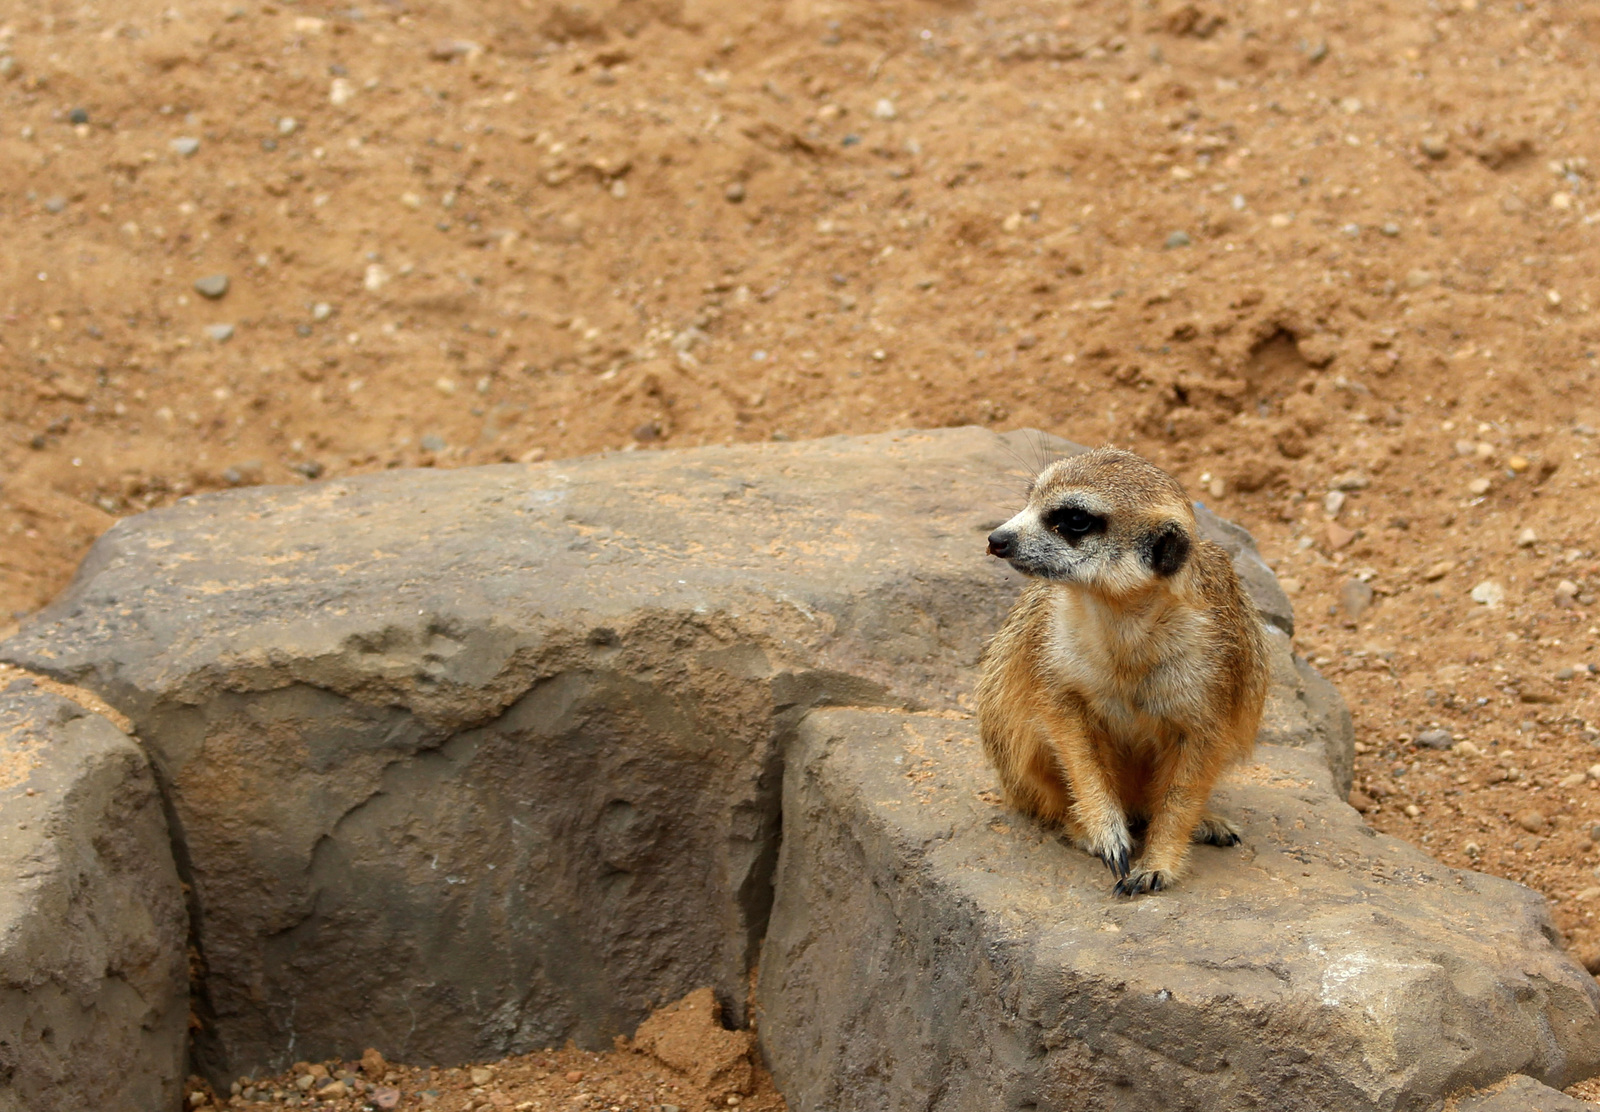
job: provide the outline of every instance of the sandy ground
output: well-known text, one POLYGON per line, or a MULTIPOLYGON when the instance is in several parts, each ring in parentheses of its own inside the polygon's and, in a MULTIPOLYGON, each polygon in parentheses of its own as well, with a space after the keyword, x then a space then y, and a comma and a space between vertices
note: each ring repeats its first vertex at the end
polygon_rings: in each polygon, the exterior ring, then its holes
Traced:
POLYGON ((692 0, 303 2, 128 0, 114 5, 44 0, 0 15, 0 627, 58 592, 93 539, 119 517, 203 489, 368 471, 976 422, 1130 445, 1176 472, 1197 496, 1251 529, 1296 599, 1299 648, 1337 681, 1352 705, 1360 741, 1357 802, 1378 827, 1544 892, 1571 947, 1587 960, 1600 955, 1600 677, 1596 374, 1600 3, 1448 0, 1432 3, 968 3, 692 0))

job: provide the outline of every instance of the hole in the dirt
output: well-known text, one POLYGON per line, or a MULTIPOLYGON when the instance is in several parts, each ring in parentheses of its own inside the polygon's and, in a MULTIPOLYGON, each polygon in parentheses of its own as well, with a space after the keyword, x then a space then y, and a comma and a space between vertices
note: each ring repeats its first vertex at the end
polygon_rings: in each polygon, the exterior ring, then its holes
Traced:
POLYGON ((1286 328, 1278 328, 1253 346, 1245 363, 1244 374, 1249 397, 1259 400, 1276 401, 1292 392, 1309 366, 1299 349, 1297 335, 1286 328))

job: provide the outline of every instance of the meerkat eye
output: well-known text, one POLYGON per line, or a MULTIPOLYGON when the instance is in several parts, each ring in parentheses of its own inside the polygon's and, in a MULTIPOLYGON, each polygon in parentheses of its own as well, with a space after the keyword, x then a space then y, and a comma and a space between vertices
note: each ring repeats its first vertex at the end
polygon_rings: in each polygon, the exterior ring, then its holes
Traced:
POLYGON ((1077 507, 1061 507, 1048 514, 1047 524, 1050 529, 1065 538, 1071 540, 1076 540, 1104 530, 1105 519, 1077 507))

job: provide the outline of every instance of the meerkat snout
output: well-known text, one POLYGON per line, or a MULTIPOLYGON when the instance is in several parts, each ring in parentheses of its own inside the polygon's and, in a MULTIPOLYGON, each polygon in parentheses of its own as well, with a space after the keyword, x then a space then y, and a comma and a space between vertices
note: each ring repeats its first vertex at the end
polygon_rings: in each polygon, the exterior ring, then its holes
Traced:
POLYGON ((1162 890, 1182 875, 1191 842, 1234 846, 1240 835, 1228 821, 1206 810, 1212 787, 1223 768, 1251 752, 1266 689, 1265 647, 1259 622, 1223 548, 1199 537, 1191 502, 1173 477, 1132 453, 1103 448, 1051 464, 1030 486, 1026 507, 989 535, 987 550, 1032 580, 986 652, 978 691, 979 731, 1012 805, 1064 830, 1111 869, 1121 896, 1162 890), (1144 853, 1134 862, 1134 831, 1144 828, 1144 853))

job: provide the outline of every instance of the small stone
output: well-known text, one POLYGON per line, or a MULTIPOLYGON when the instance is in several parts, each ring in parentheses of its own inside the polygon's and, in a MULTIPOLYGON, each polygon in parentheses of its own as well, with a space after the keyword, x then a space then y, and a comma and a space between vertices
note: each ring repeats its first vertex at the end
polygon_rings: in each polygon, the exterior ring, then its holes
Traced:
POLYGON ((1442 136, 1430 134, 1422 137, 1419 142, 1419 148, 1426 157, 1435 160, 1441 160, 1448 156, 1449 146, 1447 140, 1442 136))
POLYGON ((66 198, 61 196, 51 196, 44 201, 44 206, 47 211, 52 214, 58 214, 64 211, 68 207, 68 202, 66 198))
POLYGON ((377 1086, 369 1095, 370 1100, 378 1109, 388 1110, 398 1107, 402 1091, 396 1088, 385 1086, 377 1086))
POLYGON ((584 1077, 584 1072, 577 1070, 573 1070, 566 1073, 565 1078, 569 1083, 577 1083, 582 1081, 584 1077))
POLYGON ((1516 814, 1513 819, 1519 827, 1532 834, 1540 834, 1544 832, 1547 826, 1547 819, 1542 813, 1534 809, 1527 809, 1516 814))
POLYGON ((740 203, 746 198, 746 188, 744 182, 736 181, 727 185, 724 191, 725 199, 732 203, 740 203))
POLYGON ((427 434, 420 438, 419 445, 423 451, 436 453, 444 451, 447 446, 446 442, 436 434, 427 434))
POLYGON ((1475 496, 1482 496, 1488 493, 1492 486, 1491 481, 1487 478, 1481 477, 1471 481, 1468 485, 1468 489, 1469 493, 1475 496))
POLYGON ((897 115, 896 107, 892 100, 885 98, 878 100, 874 106, 873 114, 876 119, 887 121, 895 119, 897 115))
POLYGON ((1429 582, 1437 581, 1455 569, 1456 563, 1451 560, 1443 560, 1432 565, 1422 573, 1422 578, 1429 582))
POLYGON ((277 122, 277 128, 280 134, 286 136, 293 134, 299 128, 299 123, 297 119, 293 117, 288 116, 280 118, 277 122))
POLYGON ((437 40, 429 49, 429 55, 433 60, 447 62, 460 58, 465 58, 482 53, 483 47, 474 41, 462 39, 437 40))
POLYGON ((1415 738, 1415 742, 1418 746, 1440 750, 1451 749, 1454 745, 1453 737, 1449 731, 1442 729, 1431 729, 1420 732, 1415 738))
POLYGON ((338 77, 331 82, 329 96, 329 103, 336 107, 342 107, 354 99, 356 95, 356 89, 354 85, 348 78, 338 77))
POLYGON ((1559 211, 1569 211, 1573 206, 1573 195, 1563 191, 1556 191, 1549 199, 1549 204, 1552 209, 1559 211))
POLYGON ((1469 841, 1463 844, 1462 851, 1469 859, 1475 860, 1481 856, 1482 848, 1475 842, 1469 841))
POLYGON ((1331 484, 1332 490, 1344 492, 1364 490, 1370 486, 1371 478, 1358 471, 1348 471, 1336 476, 1331 484))
POLYGON ((1525 457, 1518 455, 1513 455, 1505 462, 1508 469, 1517 474, 1521 474, 1527 471, 1530 466, 1530 461, 1525 457))
POLYGON ((19 65, 14 57, 9 55, 0 56, 0 79, 6 79, 15 76, 20 70, 19 65))
POLYGON ((1216 499, 1221 499, 1226 495, 1227 489, 1226 481, 1220 477, 1215 477, 1207 485, 1207 490, 1212 497, 1216 499))
POLYGON ((1380 226, 1380 232, 1386 237, 1393 238, 1398 237, 1401 233, 1401 226, 1393 222, 1387 222, 1380 226))
POLYGON ((1337 517, 1341 511, 1347 499, 1346 494, 1340 490, 1331 490, 1323 497, 1323 506, 1326 513, 1331 517, 1337 517))
POLYGON ((81 125, 89 123, 89 113, 85 108, 79 107, 75 107, 69 113, 68 120, 74 125, 81 125))
MULTIPOLYGON (((1585 775, 1591 781, 1600 783, 1600 763, 1589 767, 1586 771, 1585 775)), ((1600 824, 1596 824, 1591 830, 1592 839, 1596 841, 1600 841, 1600 824)))
POLYGON ((1490 608, 1496 608, 1504 602, 1505 592, 1503 586, 1494 580, 1485 580, 1476 585, 1471 589, 1470 596, 1473 601, 1490 608))
POLYGON ((1192 238, 1188 233, 1182 230, 1174 230, 1166 238, 1164 246, 1168 249, 1185 248, 1192 245, 1192 238))
POLYGON ((473 1084, 477 1086, 481 1086, 486 1085, 493 1080, 494 1075, 491 1069, 480 1067, 475 1067, 470 1070, 469 1076, 473 1084))
POLYGON ((632 436, 635 441, 642 443, 648 443, 661 439, 662 429, 658 422, 652 420, 642 423, 633 430, 632 436))
POLYGON ((1406 288, 1411 291, 1418 291, 1434 283, 1437 279, 1437 274, 1430 270, 1418 268, 1408 272, 1403 281, 1406 288))
POLYGON ((434 384, 437 391, 446 396, 453 396, 457 391, 459 387, 456 381, 448 377, 439 377, 434 384))
POLYGON ((1370 584, 1357 579, 1350 579, 1340 587, 1340 605, 1348 616, 1353 620, 1359 620, 1372 605, 1374 600, 1374 591, 1370 584))
POLYGON ((363 1053, 360 1062, 362 1072, 369 1077, 376 1079, 382 1078, 388 1069, 388 1065, 382 1054, 377 1049, 368 1047, 363 1053))
POLYGON ((1459 755, 1470 757, 1477 757, 1482 755, 1482 750, 1470 740, 1463 740, 1456 743, 1450 747, 1453 752, 1459 755))
POLYGON ((187 157, 194 155, 200 149, 200 140, 193 137, 178 137, 170 141, 169 145, 172 150, 180 156, 187 157))
POLYGON ((206 327, 206 332, 212 341, 218 343, 225 343, 233 338, 235 330, 231 323, 215 323, 206 327))
POLYGON ((1365 792, 1359 789, 1352 789, 1347 798, 1350 805, 1359 812, 1363 814, 1369 813, 1376 807, 1376 801, 1365 792))
POLYGON ((1582 785, 1586 780, 1586 775, 1582 772, 1571 774, 1559 781, 1559 787, 1570 789, 1582 785))
POLYGON ((324 467, 320 462, 312 460, 296 462, 289 465, 291 470, 302 475, 309 480, 317 480, 324 472, 324 467))
POLYGON ((1354 540, 1356 535, 1355 531, 1346 528, 1335 522, 1330 522, 1326 524, 1325 534, 1329 550, 1337 551, 1347 546, 1354 540))
POLYGON ((222 298, 228 291, 230 287, 230 280, 227 275, 218 274, 202 277, 194 282, 193 287, 197 293, 210 300, 216 300, 222 298))
POLYGON ((317 1090, 317 1097, 324 1100, 332 1100, 349 1095, 351 1089, 342 1081, 335 1081, 317 1090))
POLYGON ((375 293, 381 290, 388 282, 391 276, 389 271, 382 264, 374 262, 368 265, 364 271, 363 282, 364 287, 368 292, 375 293))
POLYGON ((1421 816, 1422 812, 1420 807, 1413 803, 1405 806, 1404 811, 1407 816, 1413 818, 1417 818, 1421 816))
POLYGON ((295 1081, 295 1086, 303 1092, 308 1092, 315 1083, 316 1079, 312 1074, 307 1073, 298 1077, 295 1081))
POLYGON ((311 313, 313 321, 320 322, 328 320, 333 314, 333 307, 330 303, 324 302, 319 302, 313 305, 311 313))
POLYGON ((1524 528, 1519 534, 1516 540, 1517 547, 1526 548, 1531 547, 1537 543, 1538 537, 1535 531, 1531 528, 1524 528))
POLYGON ((1557 606, 1563 608, 1570 608, 1576 605, 1579 588, 1577 584, 1570 580, 1563 579, 1557 583, 1554 594, 1554 601, 1557 606))
POLYGON ((1554 678, 1559 681, 1569 681, 1575 677, 1575 670, 1569 666, 1564 666, 1557 669, 1554 674, 1554 678))

